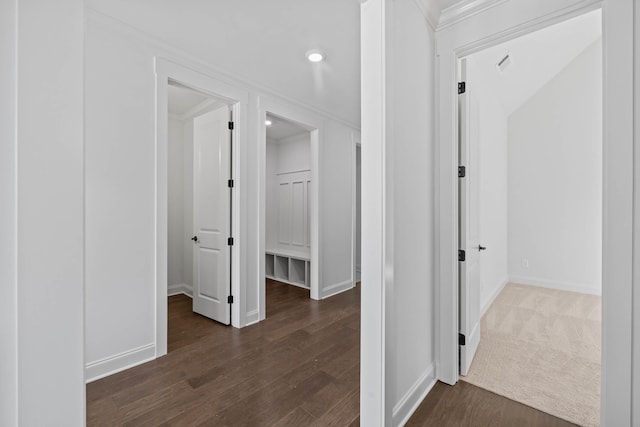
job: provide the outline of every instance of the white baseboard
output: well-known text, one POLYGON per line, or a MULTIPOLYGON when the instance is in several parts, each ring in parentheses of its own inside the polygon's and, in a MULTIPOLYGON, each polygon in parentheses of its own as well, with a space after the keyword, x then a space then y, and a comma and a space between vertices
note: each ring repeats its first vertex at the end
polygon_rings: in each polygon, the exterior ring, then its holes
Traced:
POLYGON ((168 296, 171 296, 179 294, 184 294, 192 298, 193 296, 193 290, 191 286, 183 283, 181 284, 169 285, 168 288, 168 296))
POLYGON ((481 313, 480 317, 482 318, 486 312, 490 307, 493 303, 496 298, 504 288, 510 281, 507 277, 494 291, 490 296, 488 300, 482 305, 481 309, 481 313))
POLYGON ((392 421, 392 425, 401 427, 407 423, 411 416, 419 406, 436 383, 435 373, 433 364, 431 364, 418 380, 393 408, 392 421))
POLYGON ((249 326, 253 324, 258 323, 260 320, 259 314, 259 310, 257 309, 250 312, 247 312, 246 317, 246 325, 244 326, 249 326))
POLYGON ((557 281, 553 281, 545 279, 521 276, 512 276, 509 280, 510 283, 541 287, 587 294, 598 295, 602 295, 602 289, 589 285, 576 283, 557 281))
POLYGON ((85 382, 88 383, 130 368, 155 359, 156 355, 155 343, 151 343, 119 354, 88 363, 85 367, 85 382))
POLYGON ((335 295, 353 288, 354 284, 352 280, 349 280, 332 285, 321 290, 321 300, 335 295))

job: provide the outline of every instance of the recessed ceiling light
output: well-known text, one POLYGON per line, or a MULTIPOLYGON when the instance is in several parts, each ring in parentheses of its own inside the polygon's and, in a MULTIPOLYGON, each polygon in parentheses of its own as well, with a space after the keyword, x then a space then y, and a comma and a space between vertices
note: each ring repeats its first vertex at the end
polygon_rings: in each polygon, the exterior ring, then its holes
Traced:
POLYGON ((306 55, 307 59, 311 62, 320 62, 324 60, 324 56, 322 52, 318 50, 311 50, 306 53, 306 55))
POLYGON ((265 119, 265 124, 266 126, 270 126, 272 125, 272 121, 267 119, 266 121, 265 119))

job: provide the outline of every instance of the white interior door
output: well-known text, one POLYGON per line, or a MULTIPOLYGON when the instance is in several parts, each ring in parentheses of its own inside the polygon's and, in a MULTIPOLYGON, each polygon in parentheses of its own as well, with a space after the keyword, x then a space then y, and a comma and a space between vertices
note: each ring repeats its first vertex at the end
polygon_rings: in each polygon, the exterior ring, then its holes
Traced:
POLYGON ((193 134, 194 152, 193 218, 194 222, 194 272, 193 311, 224 324, 230 324, 230 304, 228 300, 230 293, 230 247, 228 241, 230 234, 230 189, 227 183, 230 178, 230 154, 231 132, 228 125, 230 115, 229 110, 227 106, 194 118, 193 134))
MULTIPOLYGON (((478 113, 469 87, 465 85, 465 90, 459 94, 459 165, 464 167, 464 177, 459 177, 459 247, 460 251, 459 262, 459 294, 460 374, 466 376, 480 341, 480 273, 479 252, 483 249, 480 245, 479 220, 479 162, 478 125, 477 121, 478 113)), ((462 81, 466 82, 467 67, 466 60, 462 59, 462 81)))

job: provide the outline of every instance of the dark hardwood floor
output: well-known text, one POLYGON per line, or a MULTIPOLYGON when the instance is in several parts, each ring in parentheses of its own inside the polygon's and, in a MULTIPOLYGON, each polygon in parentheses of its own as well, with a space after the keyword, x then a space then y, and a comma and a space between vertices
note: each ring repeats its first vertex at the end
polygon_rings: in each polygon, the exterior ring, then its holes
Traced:
POLYGON ((575 425, 530 407, 462 381, 459 381, 454 387, 438 382, 412 416, 406 426, 432 426, 507 427, 575 427, 575 425))
POLYGON ((267 285, 267 320, 241 330, 220 325, 191 311, 191 300, 185 296, 169 297, 168 355, 87 385, 87 425, 94 426, 139 425, 268 426, 349 425, 357 419, 359 411, 359 356, 360 304, 359 287, 321 302, 310 300, 307 290, 268 280, 267 285))
MULTIPOLYGON (((87 385, 87 425, 95 426, 359 426, 360 287, 320 302, 311 300, 306 290, 272 281, 267 281, 267 320, 241 330, 219 324, 191 312, 191 298, 181 295, 169 298, 168 355, 153 361, 91 383, 87 385)), ((419 426, 567 426, 571 424, 461 381, 453 387, 438 383, 406 425, 419 426)))

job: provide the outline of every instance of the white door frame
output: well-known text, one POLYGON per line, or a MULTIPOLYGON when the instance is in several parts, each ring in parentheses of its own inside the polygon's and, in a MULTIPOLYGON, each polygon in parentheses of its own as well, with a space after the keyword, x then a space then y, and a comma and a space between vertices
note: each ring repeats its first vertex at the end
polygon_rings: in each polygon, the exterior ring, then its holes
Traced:
MULTIPOLYGON (((361 135, 359 132, 352 132, 352 158, 354 162, 354 166, 352 170, 352 187, 353 191, 352 204, 352 258, 351 263, 353 272, 352 273, 352 277, 353 287, 355 287, 357 282, 357 267, 356 263, 357 259, 357 234, 356 230, 358 221, 356 208, 357 182, 357 166, 357 149, 359 148, 362 154, 361 135)), ((362 172, 360 178, 361 189, 362 187, 362 172)), ((362 194, 360 188, 360 194, 362 194)), ((361 215, 362 217, 362 209, 361 211, 361 215)), ((361 217, 360 221, 361 224, 361 217)))
POLYGON ((461 57, 601 7, 603 11, 604 128, 603 149, 604 153, 603 176, 603 285, 602 425, 631 425, 632 318, 633 144, 633 54, 633 24, 634 0, 535 0, 536 7, 523 7, 522 2, 510 0, 469 17, 466 21, 444 28, 437 32, 437 130, 438 221, 435 227, 439 234, 437 242, 439 257, 437 266, 436 313, 436 362, 438 379, 451 385, 458 381, 457 355, 458 307, 457 214, 458 210, 457 169, 458 163, 456 102, 457 98, 457 63, 461 57))
POLYGON ((246 216, 240 210, 240 196, 244 188, 244 184, 240 170, 240 156, 246 146, 247 122, 245 112, 248 108, 248 93, 208 76, 161 57, 155 57, 156 86, 156 200, 155 223, 156 227, 155 280, 155 297, 156 315, 155 320, 156 358, 167 354, 167 311, 168 225, 167 212, 168 190, 167 186, 168 174, 168 103, 167 87, 170 79, 185 86, 224 101, 230 105, 234 121, 232 166, 233 164, 234 194, 232 205, 232 227, 231 231, 235 243, 231 250, 232 294, 234 298, 232 309, 232 325, 240 328, 241 316, 244 312, 246 287, 239 279, 242 246, 240 237, 242 232, 241 225, 246 216))
POLYGON ((312 299, 317 300, 321 299, 320 290, 320 283, 322 283, 322 243, 321 239, 322 217, 320 213, 320 204, 322 189, 320 172, 322 144, 321 133, 322 119, 296 108, 266 96, 262 96, 258 98, 259 109, 258 121, 260 130, 259 137, 260 144, 259 163, 259 255, 259 282, 258 291, 259 321, 264 320, 266 316, 265 261, 266 219, 266 128, 264 124, 268 113, 298 124, 310 132, 310 146, 312 190, 310 196, 310 257, 311 263, 310 282, 310 295, 312 299))

